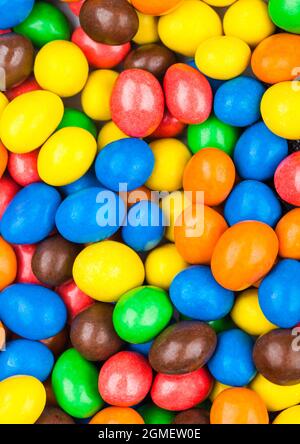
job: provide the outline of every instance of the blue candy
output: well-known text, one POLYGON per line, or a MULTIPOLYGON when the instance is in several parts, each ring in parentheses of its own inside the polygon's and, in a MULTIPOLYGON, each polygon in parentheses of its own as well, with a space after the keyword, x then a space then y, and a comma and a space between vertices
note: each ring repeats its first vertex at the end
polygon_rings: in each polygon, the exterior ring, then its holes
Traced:
POLYGON ((300 264, 298 261, 291 259, 284 259, 277 264, 273 269, 263 280, 258 291, 260 307, 269 321, 282 328, 289 328, 293 327, 300 322, 300 299, 299 295, 300 283, 300 264))
POLYGON ((238 329, 231 329, 218 334, 218 338, 217 347, 214 354, 208 363, 209 370, 215 379, 223 384, 240 387, 247 385, 254 377, 256 373, 256 369, 253 361, 252 354, 254 344, 251 336, 238 329))
POLYGON ((56 225, 58 230, 63 237, 72 242, 83 243, 97 242, 112 236, 119 228, 125 217, 125 206, 123 201, 115 192, 99 187, 94 187, 82 190, 67 197, 61 204, 56 214, 56 225))
POLYGON ((229 225, 233 225, 241 221, 252 220, 263 222, 273 227, 281 216, 282 212, 281 206, 275 193, 268 186, 261 182, 252 180, 247 180, 238 184, 233 190, 226 201, 224 209, 224 215, 229 225))
MULTIPOLYGON (((225 82, 223 81, 218 79, 214 79, 206 75, 205 76, 209 83, 214 94, 220 86, 225 82)), ((190 66, 198 70, 199 71, 194 59, 192 59, 186 62, 189 66, 190 66)))
POLYGON ((239 139, 235 147, 234 154, 234 162, 239 175, 245 179, 254 179, 264 181, 272 178, 279 164, 288 154, 288 144, 286 140, 272 133, 262 121, 246 129, 239 139))
POLYGON ((82 177, 77 180, 76 181, 64 186, 60 187, 60 189, 65 195, 69 195, 77 192, 87 188, 100 186, 100 184, 96 177, 94 172, 93 171, 89 171, 82 176, 82 177))
POLYGON ((210 267, 202 265, 197 266, 192 266, 178 273, 172 282, 170 288, 170 297, 174 305, 180 313, 193 319, 205 321, 210 321, 220 319, 227 315, 230 312, 234 302, 234 296, 233 292, 222 287, 215 280, 211 272, 210 267))
POLYGON ((34 4, 34 0, 0 0, 0 29, 5 30, 12 27, 16 26, 24 21, 29 15, 32 9, 34 4))
POLYGON ((260 105, 261 99, 265 91, 265 89, 261 82, 253 78, 245 76, 240 76, 226 82, 219 87, 215 95, 214 104, 214 111, 217 117, 222 121, 230 125, 238 127, 242 127, 250 125, 256 122, 260 117, 260 105))
POLYGON ((122 237, 125 243, 135 250, 138 251, 149 251, 159 244, 163 237, 164 233, 164 224, 162 211, 156 203, 148 201, 140 201, 134 205, 129 209, 125 224, 125 225, 122 229, 122 237))
POLYGON ((151 175, 154 167, 154 156, 150 148, 147 143, 140 139, 134 138, 126 138, 111 143, 105 146, 100 152, 97 157, 95 165, 96 175, 99 181, 106 187, 114 191, 119 191, 120 184, 126 184, 128 192, 143 185, 151 175))
POLYGON ((153 340, 145 343, 135 344, 129 344, 128 350, 136 352, 141 354, 145 356, 148 356, 150 350, 153 343, 153 340))
POLYGON ((26 339, 37 340, 45 339, 56 335, 64 328, 67 317, 67 313, 65 305, 61 298, 53 291, 39 285, 29 284, 13 284, 2 291, 0 295, 0 319, 10 330, 26 339))
POLYGON ((47 346, 40 342, 32 341, 24 339, 17 339, 7 343, 5 350, 0 353, 0 380, 2 380, 15 375, 27 375, 35 377, 41 381, 45 381, 48 377, 52 369, 54 362, 54 358, 52 353, 47 346))
POLYGON ((34 183, 25 187, 17 193, 8 206, 2 217, 0 225, 0 230, 4 239, 11 243, 20 244, 31 244, 39 242, 47 237, 55 227, 55 213, 61 201, 60 195, 56 189, 44 183, 34 183))

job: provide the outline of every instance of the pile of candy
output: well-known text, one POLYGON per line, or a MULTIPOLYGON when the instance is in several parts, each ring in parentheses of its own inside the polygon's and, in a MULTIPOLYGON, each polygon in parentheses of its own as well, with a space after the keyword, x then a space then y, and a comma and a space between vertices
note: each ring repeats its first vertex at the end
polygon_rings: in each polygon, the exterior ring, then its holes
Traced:
POLYGON ((300 0, 108 0, 82 0, 65 3, 28 0, 0 0, 0 195, 0 423, 183 424, 300 424, 300 207, 300 105, 300 0), (163 191, 162 199, 153 198, 163 191))

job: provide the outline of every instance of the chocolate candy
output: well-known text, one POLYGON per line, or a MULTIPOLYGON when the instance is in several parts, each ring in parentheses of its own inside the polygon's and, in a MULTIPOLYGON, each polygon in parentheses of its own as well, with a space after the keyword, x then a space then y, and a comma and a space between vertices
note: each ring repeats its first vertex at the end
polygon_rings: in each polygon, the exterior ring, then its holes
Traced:
POLYGON ((67 414, 64 411, 57 407, 46 406, 43 412, 39 418, 36 422, 36 424, 73 424, 75 423, 73 419, 67 414))
POLYGON ((7 34, 0 35, 0 90, 4 91, 21 83, 31 74, 33 68, 34 58, 34 49, 30 39, 12 32, 7 34))
POLYGON ((139 47, 130 52, 126 58, 124 64, 124 69, 132 69, 134 68, 143 69, 150 72, 156 77, 161 78, 165 73, 170 66, 176 62, 176 59, 174 53, 164 46, 156 44, 148 44, 139 47))
POLYGON ((254 347, 253 354, 254 362, 257 369, 265 378, 277 385, 292 385, 300 383, 300 353, 297 338, 290 329, 277 329, 271 331, 257 339, 254 347))
POLYGON ((209 416, 209 412, 202 408, 194 408, 182 412, 176 415, 172 423, 173 424, 210 424, 209 416))
POLYGON ((193 321, 184 321, 172 325, 165 329, 154 341, 149 354, 149 360, 152 367, 159 373, 172 374, 182 374, 191 372, 203 367, 212 355, 216 347, 217 339, 215 331, 206 323, 193 321))
POLYGON ((133 38, 137 31, 139 26, 139 22, 137 14, 134 8, 125 0, 87 0, 82 6, 79 17, 81 26, 88 36, 94 40, 94 41, 110 45, 120 45, 128 42, 133 38))
POLYGON ((52 236, 39 244, 32 258, 32 269, 35 276, 42 282, 50 286, 57 286, 65 282, 72 277, 72 269, 74 260, 80 251, 80 247, 73 243, 69 242, 59 235, 52 236))
POLYGON ((91 306, 76 316, 71 325, 70 339, 73 345, 82 356, 91 361, 102 361, 107 359, 116 353, 122 348, 123 342, 115 332, 112 321, 113 305, 106 303, 99 302, 91 306))

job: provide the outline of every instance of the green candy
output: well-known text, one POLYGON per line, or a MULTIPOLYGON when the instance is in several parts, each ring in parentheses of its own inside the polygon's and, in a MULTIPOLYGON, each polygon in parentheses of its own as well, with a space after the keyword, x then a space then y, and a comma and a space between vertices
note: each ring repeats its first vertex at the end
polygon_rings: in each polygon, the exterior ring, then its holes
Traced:
POLYGON ((62 119, 58 127, 57 126, 57 130, 67 127, 79 127, 85 129, 91 133, 96 139, 97 135, 97 128, 93 121, 84 113, 76 109, 72 108, 65 108, 64 114, 62 119))
POLYGON ((164 329, 171 319, 173 311, 172 305, 166 292, 159 288, 152 286, 143 286, 134 289, 124 294, 116 304, 113 314, 113 319, 114 327, 118 335, 124 340, 134 344, 147 342, 152 339, 164 329))
POLYGON ((54 393, 58 403, 62 409, 70 415, 77 418, 87 418, 93 415, 103 407, 104 403, 98 391, 98 372, 95 366, 81 356, 77 350, 71 348, 64 352, 57 361, 54 367, 52 375, 52 385, 54 393))
POLYGON ((235 325, 231 319, 232 318, 226 317, 224 317, 224 318, 208 322, 209 325, 214 329, 216 333, 220 333, 221 332, 235 327, 235 325))
POLYGON ((52 4, 44 2, 37 2, 34 6, 29 16, 20 24, 14 28, 14 31, 25 36, 32 41, 33 45, 39 48, 48 43, 55 40, 69 40, 71 35, 69 22, 62 12, 52 4))
POLYGON ((194 154, 200 150, 207 147, 218 148, 230 155, 232 154, 236 143, 240 134, 239 129, 236 128, 222 122, 213 115, 204 122, 200 124, 192 125, 188 125, 187 136, 188 146, 194 154))
POLYGON ((271 19, 277 26, 286 31, 297 34, 300 34, 300 4, 299 0, 270 0, 268 8, 271 19))
POLYGON ((173 419, 175 415, 173 412, 163 409, 151 403, 144 405, 138 409, 138 411, 143 418, 145 422, 145 424, 171 424, 173 419))

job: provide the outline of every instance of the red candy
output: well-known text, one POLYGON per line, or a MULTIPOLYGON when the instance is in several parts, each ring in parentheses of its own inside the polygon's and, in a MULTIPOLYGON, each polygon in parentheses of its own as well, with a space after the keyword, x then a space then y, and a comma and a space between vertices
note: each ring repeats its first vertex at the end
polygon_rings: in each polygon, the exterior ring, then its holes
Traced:
POLYGON ((73 13, 74 14, 77 16, 79 16, 80 12, 82 6, 85 1, 86 0, 80 0, 80 1, 68 3, 68 6, 73 13))
POLYGON ((85 33, 81 27, 78 27, 74 32, 72 36, 72 42, 76 44, 84 53, 90 65, 95 68, 112 68, 119 64, 126 56, 130 50, 131 46, 129 42, 122 45, 117 45, 113 46, 100 43, 94 41, 85 33))
POLYGON ((37 161, 39 150, 36 150, 29 153, 21 154, 10 153, 8 163, 8 171, 15 182, 24 187, 32 183, 40 181, 40 178, 37 169, 37 161))
POLYGON ((18 184, 13 181, 9 176, 5 175, 0 179, 0 218, 2 218, 2 216, 6 209, 8 205, 20 188, 18 184))
POLYGON ((79 313, 87 308, 94 303, 94 300, 81 291, 76 285, 74 281, 70 281, 63 284, 56 288, 56 292, 60 295, 64 302, 67 308, 69 316, 70 321, 79 313))
POLYGON ((210 374, 204 367, 193 372, 180 375, 170 375, 159 373, 155 377, 151 392, 153 402, 160 407, 167 410, 178 411, 192 408, 207 398, 212 388, 213 380, 210 374))
POLYGON ((36 277, 32 272, 31 261, 36 249, 36 245, 14 245, 14 249, 17 257, 17 262, 18 264, 16 281, 19 283, 26 283, 44 285, 36 277))
POLYGON ((33 77, 31 77, 25 81, 21 84, 12 88, 9 90, 5 92, 5 94, 10 101, 19 96, 26 93, 37 90, 40 90, 41 88, 33 77))
POLYGON ((99 378, 99 391, 104 401, 111 405, 123 407, 129 407, 140 403, 146 396, 150 389, 152 381, 152 370, 147 360, 140 354, 128 351, 123 351, 114 355, 105 362, 100 371, 99 378))
POLYGON ((290 155, 283 160, 278 166, 274 176, 274 181, 276 190, 280 197, 285 201, 295 206, 300 206, 300 152, 295 152, 290 155))
POLYGON ((182 133, 183 129, 185 128, 185 124, 181 122, 172 115, 171 114, 167 108, 166 107, 163 118, 159 126, 158 127, 151 135, 152 138, 170 138, 175 137, 182 133))
POLYGON ((114 87, 111 98, 111 105, 112 119, 119 128, 128 135, 134 137, 146 137, 153 133, 159 125, 163 117, 164 109, 164 97, 162 89, 157 79, 150 73, 144 70, 138 69, 130 69, 122 72, 118 78, 114 87))
POLYGON ((212 101, 213 97, 211 88, 206 78, 196 69, 188 65, 182 63, 178 63, 171 66, 166 72, 164 80, 164 88, 167 106, 171 114, 177 118, 178 120, 187 124, 196 124, 201 123, 209 117, 212 107, 212 101))

